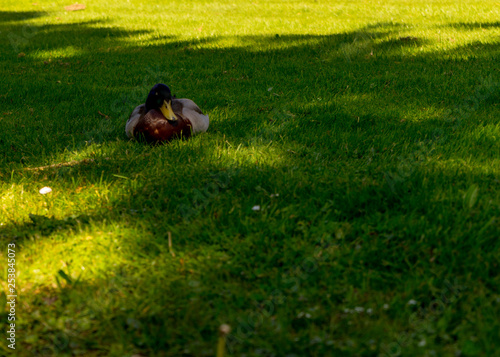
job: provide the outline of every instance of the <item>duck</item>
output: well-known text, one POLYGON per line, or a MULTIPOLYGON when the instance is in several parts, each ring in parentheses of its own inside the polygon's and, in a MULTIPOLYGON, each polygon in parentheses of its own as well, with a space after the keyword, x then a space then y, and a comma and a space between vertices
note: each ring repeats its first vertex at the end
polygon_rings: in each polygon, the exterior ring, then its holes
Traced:
POLYGON ((198 106, 192 100, 184 98, 179 99, 172 95, 169 87, 162 83, 158 83, 150 90, 145 103, 137 106, 132 112, 126 124, 125 132, 130 139, 143 140, 151 144, 168 142, 176 138, 188 138, 193 135, 207 131, 209 126, 209 116, 204 114, 198 106))

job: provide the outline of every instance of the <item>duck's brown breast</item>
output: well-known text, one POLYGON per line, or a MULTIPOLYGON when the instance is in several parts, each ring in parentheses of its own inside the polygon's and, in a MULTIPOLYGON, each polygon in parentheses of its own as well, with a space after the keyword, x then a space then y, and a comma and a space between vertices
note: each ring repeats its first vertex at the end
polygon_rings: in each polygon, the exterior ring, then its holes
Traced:
POLYGON ((186 138, 191 136, 192 132, 192 126, 189 120, 177 115, 178 120, 174 122, 168 121, 160 111, 154 109, 146 113, 142 119, 138 123, 134 131, 134 135, 138 140, 143 139, 149 143, 165 142, 177 138, 186 138))

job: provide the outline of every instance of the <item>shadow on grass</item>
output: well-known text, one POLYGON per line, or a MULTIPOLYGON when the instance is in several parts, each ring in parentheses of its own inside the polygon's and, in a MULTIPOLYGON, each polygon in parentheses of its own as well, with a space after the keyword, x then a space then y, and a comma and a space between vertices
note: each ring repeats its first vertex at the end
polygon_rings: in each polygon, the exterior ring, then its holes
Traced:
POLYGON ((30 19, 42 17, 46 15, 46 13, 38 11, 28 11, 18 12, 0 11, 0 24, 12 22, 16 22, 28 20, 30 19))
MULTIPOLYGON (((467 69, 482 76, 484 66, 489 66, 488 56, 499 51, 500 45, 475 43, 452 50, 449 55, 474 50, 481 55, 471 60, 441 59, 442 53, 416 53, 406 56, 398 52, 402 47, 419 48, 429 43, 424 39, 397 35, 405 25, 384 23, 370 25, 351 33, 327 35, 244 36, 238 39, 241 47, 211 48, 218 38, 184 41, 166 37, 164 44, 139 48, 128 43, 129 36, 144 35, 147 31, 127 31, 117 28, 99 28, 105 22, 97 20, 76 24, 30 26, 33 36, 21 44, 27 56, 19 58, 4 57, 4 64, 9 64, 14 73, 0 97, 5 111, 2 118, 7 127, 0 135, 3 161, 9 169, 1 173, 0 180, 9 181, 13 169, 21 179, 34 171, 19 171, 25 166, 30 169, 51 164, 65 152, 76 153, 93 152, 92 145, 108 145, 106 156, 95 159, 85 153, 75 160, 75 165, 51 167, 39 172, 50 180, 66 180, 73 175, 82 175, 86 184, 117 181, 114 175, 125 171, 129 176, 138 175, 147 168, 139 162, 127 163, 121 151, 135 148, 129 144, 124 145, 123 126, 132 109, 143 101, 150 86, 157 81, 168 82, 179 96, 200 96, 196 100, 206 112, 228 115, 225 120, 212 116, 210 132, 218 143, 222 138, 233 146, 263 147, 271 142, 277 147, 284 168, 288 153, 303 145, 309 148, 300 160, 308 160, 316 154, 331 155, 339 152, 346 158, 365 159, 371 147, 381 153, 385 148, 379 147, 380 137, 389 133, 397 133, 397 139, 428 140, 443 126, 439 118, 430 125, 415 121, 400 122, 417 105, 444 109, 462 99, 457 96, 450 101, 446 92, 439 96, 429 95, 447 86, 470 88, 471 84, 445 76, 439 72, 467 69), (46 53, 67 47, 78 48, 74 53, 41 59, 30 55, 42 47, 46 53), (428 62, 436 60, 433 66, 439 70, 428 73, 428 62), (343 107, 342 102, 354 104, 358 112, 343 107), (54 79, 68 77, 67 85, 54 79), (89 71, 97 80, 88 82, 89 71), (144 66, 156 66, 155 70, 144 70, 144 66), (95 175, 97 171, 110 174, 95 175), (79 162, 87 162, 82 169, 79 162), (118 77, 110 74, 125 73, 118 77)), ((3 12, 0 17, 4 22, 44 16, 37 12, 11 13, 3 12)), ((140 149, 146 155, 173 154, 172 150, 162 148, 140 149)), ((3 27, 0 22, 0 30, 16 34, 24 33, 21 25, 3 27)), ((165 190, 155 184, 153 191, 162 192, 158 197, 175 191, 175 185, 165 190)), ((33 232, 33 225, 29 222, 26 228, 16 227, 17 232, 33 232)), ((179 148, 187 159, 191 150, 180 144, 179 148)), ((207 151, 192 151, 199 159, 206 155, 207 151)), ((53 227, 64 227, 65 223, 59 221, 53 227)), ((451 97, 462 94, 454 90, 451 97)), ((93 219, 103 217, 100 211, 93 219)), ((484 26, 497 26, 488 22, 484 26)))
MULTIPOLYGON (((390 38, 400 27, 384 23, 351 33, 323 36, 294 35, 284 36, 249 36, 241 38, 242 47, 217 49, 210 48, 210 42, 216 42, 217 38, 191 41, 168 40, 164 45, 136 48, 129 45, 121 49, 120 44, 127 44, 127 37, 145 33, 93 27, 96 23, 89 22, 76 25, 42 26, 36 33, 47 48, 48 58, 37 59, 30 56, 30 49, 35 50, 37 41, 28 41, 27 57, 10 60, 14 78, 8 85, 2 98, 7 114, 6 121, 9 126, 13 115, 40 123, 42 130, 33 130, 32 125, 13 135, 0 138, 5 152, 12 151, 7 162, 22 162, 42 165, 61 150, 77 150, 97 136, 99 142, 117 138, 123 139, 123 123, 135 105, 142 102, 154 79, 170 83, 174 90, 183 90, 179 95, 199 94, 200 106, 209 113, 216 108, 222 108, 232 115, 231 120, 220 122, 213 121, 212 129, 228 137, 248 134, 263 122, 257 123, 250 112, 270 112, 285 109, 287 101, 307 113, 304 107, 315 101, 318 92, 327 102, 343 94, 362 96, 377 95, 376 101, 393 101, 401 90, 407 90, 409 97, 399 99, 438 105, 445 97, 436 100, 429 98, 426 89, 431 86, 438 90, 450 79, 423 73, 419 59, 433 61, 433 54, 418 54, 402 58, 397 53, 403 47, 425 47, 426 40, 409 37, 390 38), (35 146, 26 149, 18 148, 18 142, 25 142, 28 136, 36 136, 35 146), (55 55, 54 61, 49 63, 51 50, 73 48, 67 55, 55 55), (51 91, 56 100, 55 105, 46 105, 41 93, 51 91), (58 145, 52 145, 54 122, 53 118, 58 118, 58 145), (27 84, 18 83, 33 78, 35 72, 45 82, 27 84), (84 79, 90 72, 101 80, 97 85, 84 79), (65 83, 55 78, 61 76, 70 79, 65 83), (111 116, 111 120, 105 120, 99 112, 111 116), (402 65, 395 64, 396 60, 405 61, 402 65), (126 75, 116 78, 116 72, 126 75), (275 91, 265 92, 275 85, 275 91), (199 92, 198 87, 210 89, 199 92), (44 155, 39 155, 41 145, 44 155)), ((485 58, 499 49, 497 45, 473 44, 455 49, 453 53, 474 51, 485 58)), ((451 59, 437 62, 444 72, 453 67, 469 69, 471 61, 455 62, 451 59)), ((408 109, 400 103, 396 115, 400 116, 408 109)), ((22 32, 21 27, 12 29, 13 33, 22 32)), ((327 116, 331 113, 324 109, 323 114, 327 116)))
MULTIPOLYGON (((314 238, 314 227, 324 227, 326 221, 354 224, 361 220, 367 223, 347 237, 350 255, 344 258, 347 266, 359 261, 381 274, 377 289, 388 291, 401 282, 389 280, 394 268, 400 276, 406 272, 400 267, 386 266, 391 259, 430 270, 426 251, 410 252, 405 239, 439 239, 418 225, 418 215, 425 215, 433 198, 426 198, 419 163, 395 192, 383 182, 388 159, 397 167, 398 155, 391 150, 398 144, 432 139, 436 129, 444 129, 438 111, 452 108, 461 102, 487 72, 498 75, 489 56, 497 53, 500 45, 475 43, 448 51, 403 53, 401 49, 417 49, 430 44, 426 40, 398 35, 404 25, 376 24, 350 33, 326 35, 239 36, 235 47, 216 47, 220 37, 186 41, 166 37, 163 44, 139 48, 129 38, 149 32, 96 27, 106 23, 99 20, 76 24, 29 26, 32 34, 16 44, 25 55, 21 57, 15 50, 1 55, 1 67, 11 74, 0 95, 2 130, 0 137, 1 164, 0 179, 3 183, 54 182, 69 190, 104 185, 122 186, 121 193, 92 209, 82 209, 78 215, 62 217, 32 216, 30 223, 3 226, 2 241, 17 237, 19 244, 36 244, 37 240, 111 222, 139 227, 149 243, 137 244, 137 255, 148 255, 153 249, 149 239, 165 249, 168 230, 179 238, 175 245, 181 252, 208 247, 235 255, 236 267, 228 268, 231 280, 241 288, 258 282, 261 271, 283 265, 282 253, 302 257, 304 253, 292 245, 314 238), (157 81, 167 82, 179 97, 192 97, 213 119, 208 133, 191 141, 150 148, 125 141, 124 124, 133 107, 143 101, 149 89, 157 81), (403 222, 393 222, 395 233, 376 228, 381 220, 401 219, 410 215, 412 232, 403 222), (250 258, 264 246, 270 257, 262 270, 250 258), (382 261, 374 249, 363 255, 356 248, 364 244, 391 252, 382 261), (238 239, 237 250, 211 234, 215 231, 238 239), (225 172, 231 177, 224 187, 213 186, 213 176, 225 172), (226 144, 246 154, 235 158, 224 152, 226 144), (459 57, 472 50, 478 54, 470 60, 459 57), (434 120, 429 120, 423 110, 435 110, 434 120), (444 74, 469 71, 467 78, 444 74), (269 157, 257 158, 269 148, 275 150, 269 157), (75 164, 37 168, 73 160, 75 164), (180 207, 191 209, 188 220, 180 207), (251 277, 240 275, 240 271, 250 271, 251 277), (281 201, 272 201, 277 192, 281 201)), ((222 298, 211 290, 210 279, 197 279, 203 295, 187 280, 157 286, 158 299, 151 310, 137 308, 140 297, 132 297, 123 310, 107 321, 105 316, 126 300, 133 284, 144 284, 142 292, 154 284, 154 278, 121 284, 127 273, 109 263, 109 274, 120 282, 105 292, 116 296, 116 305, 78 318, 84 342, 111 336, 116 341, 129 341, 140 350, 162 351, 173 347, 173 341, 205 341, 195 351, 214 343, 211 333, 220 316, 235 316, 221 307, 222 298), (200 328, 197 335, 191 330, 174 330, 171 326, 183 319, 200 328), (107 322, 102 327, 88 326, 87 318, 107 322), (176 310, 159 308, 174 305, 176 310)), ((79 301, 83 311, 90 308, 81 296, 99 298, 100 288, 113 278, 75 286, 73 293, 54 291, 48 294, 79 301)), ((8 14, 0 14, 2 23, 43 16, 36 13, 8 14)), ((213 259, 195 268, 216 276, 222 261, 213 259)), ((0 24, 0 31, 23 36, 24 26, 0 24)), ((446 176, 446 183, 467 178, 436 170, 436 175, 446 176)), ((498 97, 498 91, 483 102, 488 109, 498 97)), ((54 324, 53 332, 68 335, 68 331, 54 324)), ((483 125, 467 118, 467 128, 483 125)), ((365 284, 360 272, 353 285, 365 284)), ((454 270, 461 273, 460 260, 455 259, 454 270)), ((317 276, 309 284, 323 286, 317 276)), ((464 159, 469 153, 458 151, 456 155, 464 159)), ((4 38, 2 47, 11 46, 4 38)))
POLYGON ((495 28, 500 27, 500 22, 498 21, 496 22, 459 22, 442 25, 442 27, 449 27, 467 29, 473 30, 471 29, 486 28, 495 28))

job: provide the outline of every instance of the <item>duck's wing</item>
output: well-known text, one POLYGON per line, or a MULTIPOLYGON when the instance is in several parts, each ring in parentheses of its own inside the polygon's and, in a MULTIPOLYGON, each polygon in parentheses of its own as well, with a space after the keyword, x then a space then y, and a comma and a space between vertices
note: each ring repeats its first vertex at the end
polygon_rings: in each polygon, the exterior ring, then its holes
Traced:
POLYGON ((176 98, 172 100, 172 108, 175 114, 180 116, 188 120, 192 125, 193 134, 207 131, 209 124, 209 116, 204 114, 198 106, 192 100, 184 98, 178 99, 176 98))
POLYGON ((127 135, 129 138, 133 138, 134 134, 135 128, 141 117, 145 115, 145 104, 141 104, 134 109, 127 122, 125 130, 127 135))

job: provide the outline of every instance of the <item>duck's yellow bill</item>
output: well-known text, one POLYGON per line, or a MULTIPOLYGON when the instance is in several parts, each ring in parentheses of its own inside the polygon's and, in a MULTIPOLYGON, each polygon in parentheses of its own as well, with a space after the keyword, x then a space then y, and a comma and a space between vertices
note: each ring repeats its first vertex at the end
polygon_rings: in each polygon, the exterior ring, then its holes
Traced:
POLYGON ((162 105, 160 108, 161 111, 166 118, 168 120, 172 121, 176 121, 177 119, 172 109, 171 102, 172 101, 168 101, 164 100, 162 105))

